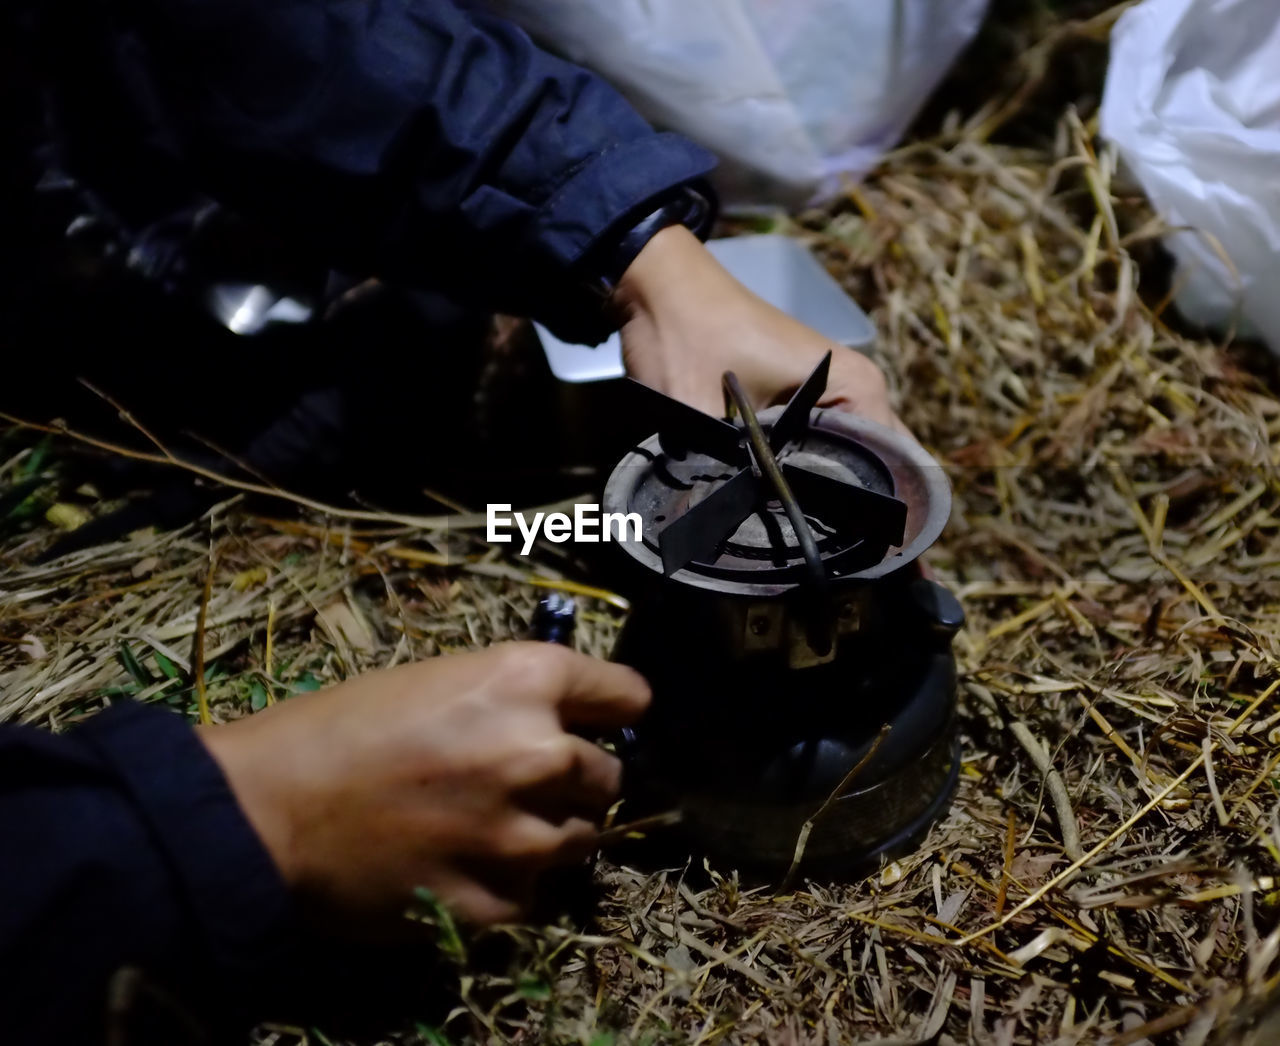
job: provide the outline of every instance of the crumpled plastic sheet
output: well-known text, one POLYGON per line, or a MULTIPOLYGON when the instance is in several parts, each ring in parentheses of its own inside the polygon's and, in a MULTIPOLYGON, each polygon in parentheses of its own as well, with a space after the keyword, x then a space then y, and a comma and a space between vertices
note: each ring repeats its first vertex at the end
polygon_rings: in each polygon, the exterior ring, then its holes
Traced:
POLYGON ((1280 0, 1146 0, 1122 15, 1112 33, 1112 49, 1101 114, 1101 133, 1116 145, 1123 160, 1167 223, 1187 230, 1171 232, 1165 241, 1178 262, 1177 307, 1191 321, 1211 328, 1236 328, 1241 334, 1260 336, 1280 355, 1280 0))
POLYGON ((655 124, 687 135, 720 155, 722 166, 715 178, 728 205, 797 204, 836 193, 846 181, 862 177, 899 138, 961 50, 978 31, 988 0, 466 0, 473 5, 521 24, 541 45, 597 72, 616 86, 655 124))

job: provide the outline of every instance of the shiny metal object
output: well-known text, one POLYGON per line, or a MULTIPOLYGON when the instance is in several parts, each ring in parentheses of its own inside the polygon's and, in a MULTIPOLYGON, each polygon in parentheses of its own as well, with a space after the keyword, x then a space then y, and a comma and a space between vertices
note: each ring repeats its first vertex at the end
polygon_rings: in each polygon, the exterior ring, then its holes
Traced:
POLYGON ((294 325, 308 323, 316 317, 316 306, 281 293, 267 286, 259 284, 219 283, 211 286, 206 292, 205 303, 218 321, 235 334, 245 336, 257 335, 269 327, 277 325, 294 325))

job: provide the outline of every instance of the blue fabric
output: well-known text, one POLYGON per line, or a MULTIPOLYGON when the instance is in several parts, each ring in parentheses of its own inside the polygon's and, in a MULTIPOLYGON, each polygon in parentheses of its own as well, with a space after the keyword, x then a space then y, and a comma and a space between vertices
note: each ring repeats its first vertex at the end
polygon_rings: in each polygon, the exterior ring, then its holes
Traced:
POLYGON ((155 198, 181 178, 314 249, 335 266, 443 289, 484 308, 538 317, 564 333, 577 324, 579 266, 595 245, 650 210, 676 187, 699 179, 715 165, 711 154, 680 136, 655 133, 613 89, 590 73, 539 50, 519 28, 463 10, 450 0, 45 0, 47 11, 60 12, 45 34, 54 62, 60 62, 59 94, 81 162, 126 196, 155 198), (97 11, 97 21, 84 21, 86 7, 97 11))
MULTIPOLYGON (((293 940, 292 901, 272 862, 240 810, 220 770, 190 726, 174 713, 125 701, 62 736, 23 726, 0 728, 0 971, 0 1027, 6 1043, 96 1043, 104 1041, 109 985, 123 967, 141 968, 149 981, 178 997, 235 999, 266 972, 293 940)), ((131 1027, 158 1005, 146 993, 128 1006, 131 1027)), ((175 1009, 165 1019, 180 1027, 185 1021, 175 1009)))

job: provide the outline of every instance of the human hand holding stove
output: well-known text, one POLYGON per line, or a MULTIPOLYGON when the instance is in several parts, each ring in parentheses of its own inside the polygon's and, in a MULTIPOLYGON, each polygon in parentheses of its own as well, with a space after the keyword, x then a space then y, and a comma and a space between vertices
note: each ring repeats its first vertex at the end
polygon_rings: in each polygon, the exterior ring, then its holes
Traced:
POLYGON ((631 376, 660 391, 717 417, 723 416, 722 374, 733 370, 757 409, 786 401, 829 351, 833 353, 827 387, 818 405, 846 410, 906 433, 889 402, 886 378, 870 358, 836 344, 754 295, 725 270, 688 229, 673 225, 654 236, 623 275, 613 298, 620 314, 624 359, 631 376))
POLYGON ((312 695, 300 696, 244 720, 200 729, 200 736, 222 768, 243 810, 290 887, 329 918, 364 927, 392 925, 411 905, 415 888, 426 887, 459 917, 476 923, 510 922, 527 910, 542 871, 583 857, 598 844, 597 823, 617 795, 622 770, 617 758, 571 731, 604 733, 634 723, 648 706, 649 688, 636 672, 550 643, 510 643, 364 675, 312 695))

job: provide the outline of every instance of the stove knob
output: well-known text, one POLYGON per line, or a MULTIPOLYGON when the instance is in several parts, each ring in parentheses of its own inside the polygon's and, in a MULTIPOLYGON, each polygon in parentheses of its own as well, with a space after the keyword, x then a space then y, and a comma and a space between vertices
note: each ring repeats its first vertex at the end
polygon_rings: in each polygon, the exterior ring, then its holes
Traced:
POLYGON ((539 641, 554 643, 569 647, 573 647, 573 639, 576 622, 576 605, 573 598, 558 592, 552 592, 540 601, 534 613, 531 628, 531 638, 539 641))
POLYGON ((948 641, 963 627, 965 620, 964 610, 955 595, 945 587, 925 578, 918 578, 910 584, 908 591, 911 606, 921 617, 929 629, 937 636, 948 641))

